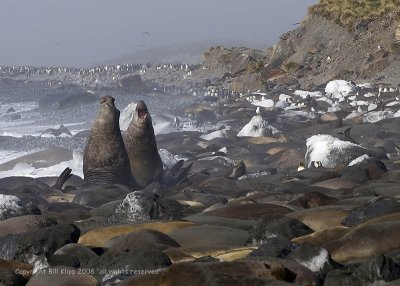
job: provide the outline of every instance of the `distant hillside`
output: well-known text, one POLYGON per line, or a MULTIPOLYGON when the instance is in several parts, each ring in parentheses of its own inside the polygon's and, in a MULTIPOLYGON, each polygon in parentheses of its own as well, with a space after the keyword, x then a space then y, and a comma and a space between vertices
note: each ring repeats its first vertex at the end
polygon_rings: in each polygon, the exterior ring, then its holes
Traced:
POLYGON ((179 63, 198 64, 202 62, 204 52, 213 46, 221 45, 226 47, 245 46, 261 49, 265 49, 270 44, 252 43, 247 43, 242 41, 228 40, 216 40, 214 41, 195 42, 193 43, 181 44, 166 46, 144 49, 113 59, 107 61, 99 64, 135 63, 179 63))

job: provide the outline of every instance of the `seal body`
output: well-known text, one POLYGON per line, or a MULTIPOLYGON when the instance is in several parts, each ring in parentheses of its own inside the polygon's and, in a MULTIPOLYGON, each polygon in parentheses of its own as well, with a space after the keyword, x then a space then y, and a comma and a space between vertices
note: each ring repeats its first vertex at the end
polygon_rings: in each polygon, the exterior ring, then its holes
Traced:
POLYGON ((136 186, 130 170, 129 158, 127 154, 119 126, 119 121, 120 111, 114 106, 114 98, 110 96, 101 97, 101 105, 91 129, 91 133, 84 152, 83 161, 83 172, 85 181, 91 183, 123 184, 132 187, 136 186))
POLYGON ((126 148, 130 161, 131 172, 137 184, 142 187, 145 187, 153 181, 158 181, 162 178, 163 166, 161 158, 158 152, 157 145, 151 118, 146 105, 141 99, 137 105, 131 122, 124 137, 126 148))

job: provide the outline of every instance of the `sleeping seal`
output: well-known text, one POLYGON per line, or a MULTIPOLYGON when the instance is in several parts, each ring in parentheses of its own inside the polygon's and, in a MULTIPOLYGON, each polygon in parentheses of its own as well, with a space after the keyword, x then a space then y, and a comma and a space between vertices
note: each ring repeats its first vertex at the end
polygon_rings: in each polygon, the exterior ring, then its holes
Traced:
POLYGON ((151 118, 146 105, 141 99, 137 105, 131 122, 124 137, 126 148, 130 161, 131 172, 137 184, 142 187, 145 187, 153 181, 158 181, 162 178, 163 166, 162 161, 158 152, 157 145, 151 118))
POLYGON ((85 181, 91 183, 121 184, 134 187, 135 183, 131 173, 129 160, 122 137, 119 126, 119 121, 120 111, 114 106, 114 98, 110 96, 103 96, 100 102, 101 105, 91 129, 91 132, 84 152, 83 161, 83 172, 85 181))

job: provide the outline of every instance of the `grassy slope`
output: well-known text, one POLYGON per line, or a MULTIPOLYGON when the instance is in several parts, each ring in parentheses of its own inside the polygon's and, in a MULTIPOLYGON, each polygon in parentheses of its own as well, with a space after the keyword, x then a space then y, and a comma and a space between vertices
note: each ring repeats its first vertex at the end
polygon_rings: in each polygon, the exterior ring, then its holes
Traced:
POLYGON ((309 8, 309 13, 323 16, 335 20, 335 22, 350 29, 354 29, 354 24, 362 20, 369 21, 377 18, 385 14, 389 14, 394 17, 399 17, 400 13, 400 0, 320 0, 319 3, 309 8))

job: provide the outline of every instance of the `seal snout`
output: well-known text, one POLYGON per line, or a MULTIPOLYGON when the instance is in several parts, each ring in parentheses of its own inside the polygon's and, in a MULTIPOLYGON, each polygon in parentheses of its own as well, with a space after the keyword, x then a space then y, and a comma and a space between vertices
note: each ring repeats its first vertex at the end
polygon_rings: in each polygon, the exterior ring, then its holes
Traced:
POLYGON ((145 101, 140 100, 137 105, 136 109, 138 117, 142 119, 145 119, 148 114, 147 106, 146 105, 144 102, 145 101))
POLYGON ((100 104, 104 104, 104 103, 110 106, 111 107, 115 107, 114 101, 116 100, 111 96, 107 95, 108 96, 103 96, 100 100, 100 104))

